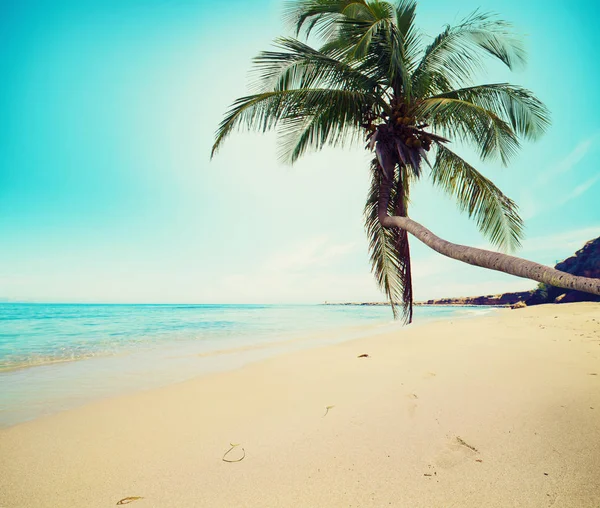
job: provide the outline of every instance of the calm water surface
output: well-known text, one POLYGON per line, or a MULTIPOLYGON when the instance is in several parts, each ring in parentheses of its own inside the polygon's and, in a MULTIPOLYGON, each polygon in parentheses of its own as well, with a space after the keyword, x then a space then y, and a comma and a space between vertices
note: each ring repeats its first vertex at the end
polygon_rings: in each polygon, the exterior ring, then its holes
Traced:
MULTIPOLYGON (((0 304, 0 427, 80 405, 96 398, 164 385, 207 373, 234 368, 283 352, 347 340, 375 331, 400 328, 399 324, 392 321, 390 308, 371 306, 276 305, 79 305, 57 304, 0 304)), ((415 322, 421 323, 437 319, 467 317, 487 313, 490 309, 451 307, 416 307, 415 322)))

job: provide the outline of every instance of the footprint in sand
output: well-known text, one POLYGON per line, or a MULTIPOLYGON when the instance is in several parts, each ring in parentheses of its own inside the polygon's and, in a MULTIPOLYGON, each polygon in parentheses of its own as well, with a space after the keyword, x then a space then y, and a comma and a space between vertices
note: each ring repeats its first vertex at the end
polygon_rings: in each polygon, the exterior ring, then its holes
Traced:
POLYGON ((449 469, 461 463, 474 460, 478 456, 479 452, 476 447, 469 443, 459 436, 453 436, 447 440, 442 450, 436 458, 435 461, 436 465, 442 468, 449 469))
POLYGON ((416 394, 412 393, 408 394, 407 393, 407 398, 411 399, 410 400, 407 407, 409 416, 414 418, 418 405, 417 403, 418 397, 416 394))

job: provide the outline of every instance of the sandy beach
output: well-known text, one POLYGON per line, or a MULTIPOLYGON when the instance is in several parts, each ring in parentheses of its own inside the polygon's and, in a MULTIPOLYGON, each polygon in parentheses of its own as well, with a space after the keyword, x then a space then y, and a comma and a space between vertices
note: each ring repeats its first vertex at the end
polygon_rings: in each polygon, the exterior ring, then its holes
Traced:
POLYGON ((0 507, 110 507, 126 497, 140 497, 129 504, 135 507, 461 507, 600 507, 600 305, 581 303, 499 311, 490 316, 434 323, 405 330, 283 355, 233 371, 213 374, 163 388, 98 401, 79 408, 0 430, 0 507))

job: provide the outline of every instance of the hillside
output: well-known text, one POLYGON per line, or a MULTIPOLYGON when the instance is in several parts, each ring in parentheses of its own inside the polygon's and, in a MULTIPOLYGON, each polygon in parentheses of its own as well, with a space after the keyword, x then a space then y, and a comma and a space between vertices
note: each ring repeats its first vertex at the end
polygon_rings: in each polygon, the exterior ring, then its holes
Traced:
MULTIPOLYGON (((523 292, 471 297, 448 298, 436 300, 429 300, 423 303, 431 305, 513 305, 519 302, 524 302, 527 306, 548 303, 564 303, 586 301, 600 301, 600 296, 590 294, 577 291, 567 290, 543 284, 539 284, 537 289, 523 292)), ((572 256, 555 265, 555 269, 575 275, 596 278, 600 278, 600 236, 588 242, 572 256)))
MULTIPOLYGON (((528 291, 468 297, 455 297, 429 300, 421 302, 415 302, 415 305, 466 305, 511 306, 521 302, 529 306, 547 303, 564 303, 585 301, 600 302, 600 296, 539 284, 537 288, 528 291)), ((556 269, 575 275, 596 278, 600 278, 600 236, 588 242, 572 256, 555 265, 556 269)), ((333 303, 325 302, 325 305, 342 305, 383 306, 390 304, 387 302, 359 302, 333 303)))
MULTIPOLYGON (((555 266, 556 269, 562 271, 575 275, 594 278, 600 278, 600 237, 588 242, 578 251, 572 256, 559 263, 555 266)), ((564 303, 584 301, 600 301, 600 296, 582 292, 565 290, 561 288, 540 284, 538 288, 526 302, 529 306, 544 303, 564 303)))

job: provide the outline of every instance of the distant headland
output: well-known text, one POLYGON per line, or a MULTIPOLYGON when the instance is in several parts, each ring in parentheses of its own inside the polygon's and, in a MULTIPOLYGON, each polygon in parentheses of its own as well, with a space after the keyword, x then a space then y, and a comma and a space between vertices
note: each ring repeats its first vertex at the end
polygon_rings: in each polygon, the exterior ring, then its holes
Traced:
MULTIPOLYGON (((527 291, 471 297, 454 297, 415 302, 415 305, 446 305, 467 306, 471 305, 484 306, 515 306, 519 307, 551 303, 568 303, 584 301, 600 302, 600 296, 572 290, 567 290, 544 284, 539 284, 537 288, 527 291)), ((596 278, 600 278, 600 236, 588 242, 572 256, 555 265, 555 269, 575 275, 596 278)), ((384 306, 390 304, 387 302, 356 302, 336 303, 324 302, 324 305, 384 306)))

